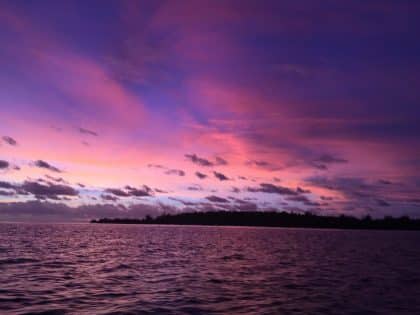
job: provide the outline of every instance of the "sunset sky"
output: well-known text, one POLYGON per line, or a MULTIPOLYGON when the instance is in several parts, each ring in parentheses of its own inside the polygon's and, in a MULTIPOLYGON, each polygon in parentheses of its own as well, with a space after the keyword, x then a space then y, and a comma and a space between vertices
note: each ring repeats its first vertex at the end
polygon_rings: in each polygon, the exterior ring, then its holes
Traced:
POLYGON ((135 217, 166 212, 218 210, 270 210, 380 217, 386 215, 420 217, 420 18, 420 2, 406 0, 294 1, 29 1, 0 1, 0 220, 78 220, 106 216, 135 217))

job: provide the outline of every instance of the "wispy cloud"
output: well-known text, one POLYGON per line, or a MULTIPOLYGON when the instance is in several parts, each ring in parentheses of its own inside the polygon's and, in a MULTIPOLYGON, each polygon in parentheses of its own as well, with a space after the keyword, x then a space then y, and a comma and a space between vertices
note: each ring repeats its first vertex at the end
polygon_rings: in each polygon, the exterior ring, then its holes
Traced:
POLYGON ((228 162, 224 159, 218 156, 216 156, 215 159, 215 164, 218 165, 228 165, 228 162))
POLYGON ((97 137, 98 135, 98 133, 94 131, 80 127, 78 129, 80 133, 87 135, 93 136, 97 137))
POLYGON ((61 196, 78 196, 78 191, 72 187, 67 185, 48 183, 42 183, 35 181, 26 181, 21 185, 14 188, 20 193, 24 192, 29 193, 33 195, 37 198, 45 198, 56 199, 61 196))
POLYGON ((170 175, 185 176, 185 171, 177 169, 170 169, 166 171, 165 174, 170 175))
POLYGON ((4 142, 12 146, 16 146, 17 145, 17 141, 11 137, 9 136, 3 136, 2 138, 4 142))
POLYGON ((216 178, 221 181, 225 181, 230 179, 225 175, 222 173, 214 171, 213 173, 216 178))
POLYGON ((105 192, 119 197, 148 197, 153 196, 153 190, 149 187, 145 185, 142 185, 144 186, 140 188, 136 188, 128 185, 123 188, 109 188, 105 189, 105 192))
POLYGON ((10 165, 8 161, 2 160, 0 160, 0 169, 7 169, 9 166, 10 165))
POLYGON ((204 158, 202 158, 198 156, 195 154, 185 154, 185 157, 191 161, 192 162, 198 165, 207 167, 214 166, 214 163, 204 158))
POLYGON ((34 162, 34 165, 37 167, 49 170, 53 172, 61 173, 62 171, 58 168, 50 164, 49 163, 42 160, 38 160, 34 162))
POLYGON ((195 172, 195 174, 199 179, 203 179, 207 177, 209 177, 205 174, 200 172, 195 172))
POLYGON ((213 195, 209 196, 207 196, 206 199, 212 202, 221 203, 228 203, 229 201, 228 199, 213 195))
POLYGON ((250 192, 259 192, 276 194, 283 195, 296 195, 299 193, 298 192, 290 188, 271 184, 269 183, 262 183, 257 187, 249 187, 246 189, 250 192))

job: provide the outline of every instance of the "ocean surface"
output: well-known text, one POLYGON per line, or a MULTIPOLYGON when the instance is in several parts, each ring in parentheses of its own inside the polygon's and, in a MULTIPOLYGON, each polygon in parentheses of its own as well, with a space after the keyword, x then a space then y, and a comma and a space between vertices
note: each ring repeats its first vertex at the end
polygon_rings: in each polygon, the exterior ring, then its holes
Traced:
POLYGON ((165 226, 76 224, 16 224, 0 223, 0 314, 218 314, 420 314, 420 232, 360 231, 272 228, 165 226))

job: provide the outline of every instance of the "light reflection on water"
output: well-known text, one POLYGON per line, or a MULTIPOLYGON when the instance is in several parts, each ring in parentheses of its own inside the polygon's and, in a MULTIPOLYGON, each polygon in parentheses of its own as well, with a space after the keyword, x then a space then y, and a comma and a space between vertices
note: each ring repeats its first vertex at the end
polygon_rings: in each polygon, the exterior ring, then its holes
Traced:
POLYGON ((349 231, 231 227, 199 227, 69 224, 56 225, 26 224, 0 224, 0 314, 17 314, 48 311, 52 314, 235 314, 266 314, 291 313, 314 314, 403 313, 420 314, 420 308, 416 301, 420 293, 420 232, 349 231))

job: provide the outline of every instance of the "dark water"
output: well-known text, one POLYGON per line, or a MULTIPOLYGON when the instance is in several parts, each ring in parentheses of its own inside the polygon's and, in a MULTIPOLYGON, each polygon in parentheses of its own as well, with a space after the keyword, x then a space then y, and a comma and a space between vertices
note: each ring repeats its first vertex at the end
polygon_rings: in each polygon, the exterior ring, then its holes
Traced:
POLYGON ((285 313, 322 314, 420 314, 420 232, 351 231, 218 227, 139 226, 74 224, 62 225, 0 224, 0 314, 13 314, 45 312, 49 314, 277 314, 285 313))

